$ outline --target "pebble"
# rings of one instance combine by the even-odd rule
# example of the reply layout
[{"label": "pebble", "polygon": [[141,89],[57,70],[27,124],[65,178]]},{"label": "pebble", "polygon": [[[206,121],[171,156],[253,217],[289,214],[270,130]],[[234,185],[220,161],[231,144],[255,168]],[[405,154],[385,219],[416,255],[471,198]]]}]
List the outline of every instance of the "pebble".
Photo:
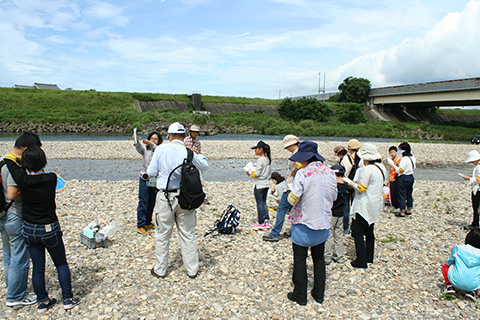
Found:
[{"label": "pebble", "polygon": [[[319,305],[308,295],[308,306],[300,306],[287,299],[287,293],[291,291],[292,249],[290,239],[283,239],[274,243],[262,241],[263,231],[255,231],[250,228],[257,215],[251,182],[205,182],[204,186],[210,202],[197,210],[197,238],[202,267],[196,279],[189,279],[183,268],[178,235],[175,229],[170,243],[170,263],[166,279],[153,278],[149,272],[155,263],[154,246],[154,235],[142,235],[136,233],[137,181],[89,181],[69,180],[69,187],[57,193],[57,212],[62,227],[67,256],[72,275],[73,292],[81,303],[71,311],[64,312],[60,304],[47,311],[46,315],[38,316],[35,305],[16,309],[0,306],[0,318],[11,319],[290,319],[478,319],[480,304],[471,302],[459,293],[454,301],[446,300],[441,293],[444,287],[441,269],[454,246],[463,243],[466,233],[462,227],[472,221],[470,193],[464,182],[416,181],[414,189],[414,210],[411,218],[399,219],[385,209],[375,228],[375,260],[367,270],[356,270],[349,265],[355,254],[353,239],[347,235],[344,240],[347,261],[342,264],[334,263],[327,266],[327,280],[324,304]],[[131,142],[85,142],[92,147],[84,148],[84,141],[68,147],[64,143],[44,142],[47,153],[93,158],[98,157],[130,157]],[[78,240],[80,231],[93,220],[104,226],[116,220],[120,222],[121,228],[110,238],[108,248],[89,249]],[[420,158],[423,163],[445,162],[443,148],[452,148],[451,155],[458,154],[459,159],[448,159],[448,164],[463,163],[466,153],[474,147],[468,145],[414,144],[415,156],[425,151],[430,159]],[[241,223],[237,235],[204,236],[228,204],[234,204],[241,212]],[[232,141],[222,144],[210,140],[202,145],[209,157],[227,157],[236,149],[232,158],[251,157],[250,142]],[[47,288],[51,297],[61,299],[56,270],[51,260],[47,258],[46,273]],[[331,151],[337,142],[320,142],[321,148]],[[307,263],[310,291],[312,283],[312,263],[310,258]],[[0,300],[5,302],[6,288],[1,280]],[[276,153],[281,154],[281,142],[272,141]],[[3,264],[0,264],[0,279],[3,279]],[[29,280],[29,293],[34,291]],[[272,211],[271,220],[276,216]]]}]

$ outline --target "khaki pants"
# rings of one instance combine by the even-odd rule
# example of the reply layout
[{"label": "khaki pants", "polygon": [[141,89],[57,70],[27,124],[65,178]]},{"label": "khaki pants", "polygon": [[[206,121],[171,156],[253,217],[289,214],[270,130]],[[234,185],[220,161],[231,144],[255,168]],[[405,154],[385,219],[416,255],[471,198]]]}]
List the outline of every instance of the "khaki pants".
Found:
[{"label": "khaki pants", "polygon": [[195,276],[199,269],[199,256],[197,246],[197,242],[194,229],[196,225],[196,217],[195,210],[184,210],[179,206],[177,196],[179,191],[168,194],[171,204],[171,208],[166,199],[163,191],[159,190],[157,194],[155,210],[155,249],[156,263],[154,269],[155,273],[161,276],[166,275],[169,261],[169,244],[174,224],[177,226],[180,241],[183,264],[189,276]]},{"label": "khaki pants", "polygon": [[332,259],[337,262],[344,262],[344,256],[343,233],[343,217],[332,217],[331,224],[330,235],[326,243],[325,252],[325,259],[326,263],[330,263]]}]

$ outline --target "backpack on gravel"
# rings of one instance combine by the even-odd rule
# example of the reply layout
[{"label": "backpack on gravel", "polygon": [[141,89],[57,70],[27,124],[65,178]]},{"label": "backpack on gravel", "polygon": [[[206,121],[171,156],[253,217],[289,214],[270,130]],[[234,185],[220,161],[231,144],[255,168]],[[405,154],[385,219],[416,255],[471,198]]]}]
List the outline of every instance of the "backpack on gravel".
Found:
[{"label": "backpack on gravel", "polygon": [[216,231],[220,234],[234,234],[236,231],[240,222],[240,218],[241,212],[233,205],[229,205],[223,212],[221,216],[215,223],[212,230],[211,230],[204,235],[206,236]]},{"label": "backpack on gravel", "polygon": [[[206,195],[203,191],[199,170],[195,166],[192,161],[194,156],[192,150],[187,149],[187,158],[184,159],[183,163],[172,170],[168,177],[167,182],[166,190],[167,190],[169,185],[170,179],[173,173],[179,168],[181,168],[181,172],[180,191],[179,195],[177,196],[179,205],[182,209],[191,210],[198,208],[204,201]],[[166,198],[171,207],[169,199],[166,192]]]}]

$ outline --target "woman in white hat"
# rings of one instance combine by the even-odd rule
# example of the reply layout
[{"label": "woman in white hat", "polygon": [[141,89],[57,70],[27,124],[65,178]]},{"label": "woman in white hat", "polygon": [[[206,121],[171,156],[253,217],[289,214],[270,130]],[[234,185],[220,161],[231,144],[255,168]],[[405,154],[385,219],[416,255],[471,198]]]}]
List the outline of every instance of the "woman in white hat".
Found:
[{"label": "woman in white hat", "polygon": [[354,238],[357,256],[355,260],[351,261],[351,265],[356,268],[367,268],[367,263],[372,263],[374,255],[374,244],[375,240],[374,231],[374,225],[379,219],[383,206],[383,186],[387,175],[387,171],[385,167],[381,162],[381,156],[374,145],[369,143],[365,143],[358,152],[360,157],[363,161],[365,167],[358,171],[358,181],[350,181],[349,186],[353,188],[356,193],[352,207],[353,216],[352,229],[352,234]]},{"label": "woman in white hat", "polygon": [[473,221],[471,225],[465,228],[469,230],[479,226],[479,215],[480,193],[478,191],[480,188],[480,154],[477,150],[473,150],[468,153],[468,159],[464,162],[475,165],[472,176],[463,176],[463,179],[469,181],[469,184],[472,188],[472,196],[471,194],[473,213]]}]

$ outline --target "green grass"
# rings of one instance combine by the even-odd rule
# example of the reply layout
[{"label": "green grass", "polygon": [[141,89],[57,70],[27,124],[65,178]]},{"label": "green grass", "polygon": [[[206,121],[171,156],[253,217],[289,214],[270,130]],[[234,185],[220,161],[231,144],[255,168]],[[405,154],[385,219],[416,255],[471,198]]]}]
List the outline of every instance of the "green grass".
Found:
[{"label": "green grass", "polygon": [[459,108],[451,109],[440,108],[436,110],[436,113],[446,115],[454,115],[473,116],[480,116],[480,110],[478,109],[461,109]]},{"label": "green grass", "polygon": [[[63,123],[92,124],[119,125],[129,130],[134,127],[142,128],[144,124],[155,122],[172,122],[195,123],[217,129],[221,132],[244,133],[252,129],[259,133],[269,135],[284,135],[294,133],[299,136],[365,137],[380,138],[391,138],[400,140],[417,141],[419,136],[411,132],[420,129],[434,134],[443,135],[445,140],[470,141],[471,137],[480,134],[480,123],[451,122],[440,124],[432,124],[424,122],[392,122],[369,120],[362,124],[344,124],[332,117],[328,122],[321,123],[311,120],[304,120],[297,122],[283,120],[277,115],[268,115],[261,112],[218,114],[196,114],[174,110],[153,110],[142,113],[136,111],[133,103],[135,99],[146,101],[183,101],[188,103],[191,99],[186,95],[146,93],[107,92],[87,91],[68,91],[0,88],[0,123],[12,123],[21,124],[30,122],[58,124]],[[266,105],[279,104],[281,100],[256,99],[234,97],[202,96],[203,103],[229,103]],[[340,110],[346,106],[336,103],[328,103],[331,108]],[[447,110],[451,112],[470,112],[473,110]]]}]

